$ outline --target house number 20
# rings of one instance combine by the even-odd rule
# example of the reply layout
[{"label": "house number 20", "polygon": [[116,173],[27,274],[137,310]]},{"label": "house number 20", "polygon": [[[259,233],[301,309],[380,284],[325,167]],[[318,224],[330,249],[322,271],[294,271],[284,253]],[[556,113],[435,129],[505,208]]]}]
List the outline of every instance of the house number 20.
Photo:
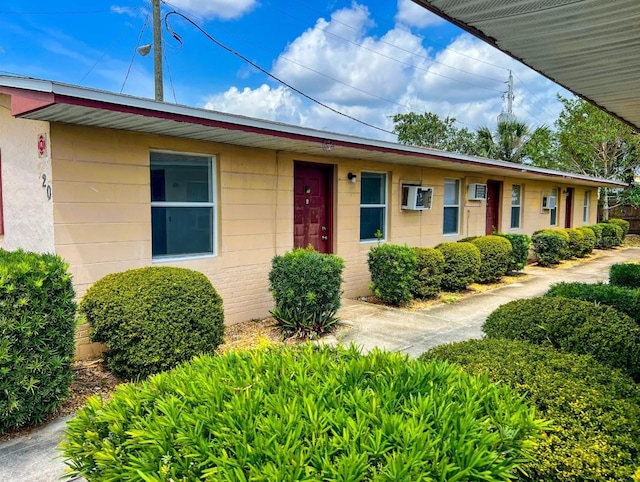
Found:
[{"label": "house number 20", "polygon": [[46,191],[47,199],[51,201],[52,195],[52,190],[51,185],[47,183],[47,178],[46,174],[42,174],[42,186]]}]

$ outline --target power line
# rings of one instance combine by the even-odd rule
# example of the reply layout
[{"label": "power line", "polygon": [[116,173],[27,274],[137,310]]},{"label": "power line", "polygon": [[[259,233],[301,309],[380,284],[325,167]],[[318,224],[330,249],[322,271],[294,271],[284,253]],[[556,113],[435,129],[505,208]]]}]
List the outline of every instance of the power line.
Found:
[{"label": "power line", "polygon": [[179,16],[191,24],[210,40],[223,49],[243,60],[266,75],[270,77],[286,87],[301,95],[311,101],[337,114],[343,116],[361,124],[388,134],[394,134],[393,132],[363,121],[338,110],[314,98],[281,79],[272,74],[268,71],[238,52],[232,49],[216,39],[205,30],[187,16],[176,11],[165,14],[165,25],[168,31],[178,42],[182,44],[182,39],[170,26],[168,21],[170,16],[175,15]]},{"label": "power line", "polygon": [[143,34],[149,20],[149,16],[147,15],[144,22],[136,43],[126,75],[119,93],[122,93],[131,71],[134,60],[137,53],[137,49],[140,43]]}]

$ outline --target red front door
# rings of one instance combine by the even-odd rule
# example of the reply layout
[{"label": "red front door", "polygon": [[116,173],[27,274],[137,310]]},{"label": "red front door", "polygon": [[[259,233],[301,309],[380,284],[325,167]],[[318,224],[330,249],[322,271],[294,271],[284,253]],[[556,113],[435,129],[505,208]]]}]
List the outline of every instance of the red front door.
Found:
[{"label": "red front door", "polygon": [[486,234],[490,235],[494,232],[499,230],[500,197],[501,187],[501,182],[497,181],[487,181],[486,217]]},{"label": "red front door", "polygon": [[565,216],[565,228],[571,228],[572,214],[573,196],[574,188],[567,188]]},{"label": "red front door", "polygon": [[294,166],[294,247],[303,248],[311,245],[317,251],[323,253],[331,253],[333,244],[332,233],[332,213],[331,209],[333,166],[314,165],[297,163]]}]

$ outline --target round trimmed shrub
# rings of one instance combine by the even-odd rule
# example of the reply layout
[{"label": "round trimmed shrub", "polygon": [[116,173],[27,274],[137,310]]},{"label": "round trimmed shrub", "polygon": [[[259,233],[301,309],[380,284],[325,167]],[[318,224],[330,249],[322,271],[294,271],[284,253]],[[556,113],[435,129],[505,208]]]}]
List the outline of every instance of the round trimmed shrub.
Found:
[{"label": "round trimmed shrub", "polygon": [[405,245],[382,244],[378,246],[372,247],[368,255],[368,265],[372,281],[370,288],[373,293],[385,303],[396,306],[409,301],[413,298],[412,289],[416,277],[417,259],[415,250]]},{"label": "round trimmed shrub", "polygon": [[94,396],[68,424],[61,448],[73,475],[88,475],[92,481],[139,480],[142,473],[146,480],[266,480],[270,481],[327,480],[360,481],[391,480],[508,480],[527,457],[546,424],[536,418],[534,410],[508,387],[463,372],[459,367],[445,362],[424,363],[399,354],[376,351],[363,356],[356,350],[309,346],[232,352],[216,357],[203,356],[138,384],[125,384],[117,389],[108,403]]},{"label": "round trimmed shrub", "polygon": [[0,248],[0,434],[11,428],[36,424],[44,420],[46,416],[55,411],[67,396],[72,379],[71,365],[75,349],[75,295],[67,263],[55,255],[20,251],[6,251]]},{"label": "round trimmed shrub", "polygon": [[107,350],[104,354],[105,363],[115,375],[128,379],[142,378],[169,369],[199,354],[213,353],[223,340],[224,320],[222,300],[205,275],[189,269],[170,267],[146,267],[108,275],[99,280],[91,286],[80,302],[79,311],[90,325],[91,341],[107,344]]},{"label": "round trimmed shrub", "polygon": [[336,314],[341,304],[341,289],[344,260],[336,255],[319,253],[312,248],[294,249],[283,255],[274,257],[269,277],[270,290],[276,303],[271,313],[285,335],[301,338],[316,338],[334,329],[338,321]]},{"label": "round trimmed shrub", "polygon": [[443,359],[459,364],[470,373],[488,375],[491,380],[509,384],[536,406],[539,416],[552,420],[552,425],[536,447],[533,461],[524,466],[518,480],[554,482],[615,481],[630,481],[640,457],[640,388],[626,375],[599,363],[590,356],[561,353],[549,348],[518,341],[499,339],[472,340],[436,347],[422,357],[427,360],[434,358]]},{"label": "round trimmed shrub", "polygon": [[607,248],[611,248],[622,244],[623,236],[623,229],[619,225],[612,223],[601,223],[602,229],[602,247]]},{"label": "round trimmed shrub", "polygon": [[640,264],[634,263],[617,263],[610,266],[609,279],[609,283],[612,285],[630,288],[640,288]]},{"label": "round trimmed shrub", "polygon": [[435,247],[443,254],[445,263],[441,287],[445,290],[450,291],[463,291],[478,278],[481,262],[481,257],[479,249],[473,244],[468,242],[444,242]]},{"label": "round trimmed shrub", "polygon": [[585,246],[584,235],[581,231],[576,228],[565,228],[563,231],[567,234],[569,239],[568,243],[569,257],[583,257],[583,253],[585,250]]},{"label": "round trimmed shrub", "polygon": [[470,242],[478,248],[481,258],[481,263],[479,273],[476,281],[480,283],[489,283],[496,282],[507,273],[511,258],[512,246],[509,240],[503,237],[491,235],[476,238]]},{"label": "round trimmed shrub", "polygon": [[630,226],[630,222],[620,218],[611,218],[606,221],[606,223],[614,224],[617,225],[622,228],[623,232],[622,233],[622,240],[625,240],[624,239],[628,233]]},{"label": "round trimmed shrub", "polygon": [[533,249],[536,260],[540,266],[550,266],[560,263],[561,260],[566,259],[566,254],[568,251],[568,244],[567,235],[555,230],[542,230],[533,234],[532,239]]},{"label": "round trimmed shrub", "polygon": [[509,240],[512,246],[508,271],[518,271],[523,270],[527,263],[531,245],[531,237],[525,234],[505,233],[498,233],[495,235],[503,237]]},{"label": "round trimmed shrub", "polygon": [[578,256],[584,257],[592,253],[596,245],[596,237],[594,231],[591,227],[582,226],[582,227],[575,228],[581,232],[583,236],[582,253]]},{"label": "round trimmed shrub", "polygon": [[636,379],[640,379],[640,327],[633,319],[609,306],[573,299],[558,297],[535,297],[537,298],[515,300],[502,305],[489,315],[482,328],[489,338],[504,338],[528,341],[536,344],[547,345],[565,351],[580,354],[589,354],[599,361],[624,370]]},{"label": "round trimmed shrub", "polygon": [[603,247],[602,230],[602,224],[598,224],[594,225],[585,226],[587,227],[593,231],[596,238],[595,248],[599,248],[599,249]]},{"label": "round trimmed shrub", "polygon": [[561,282],[551,285],[549,291],[544,295],[550,297],[561,297],[581,300],[610,306],[632,318],[640,325],[640,290],[626,288],[621,286],[617,286],[610,284],[599,283],[591,284],[576,282]]},{"label": "round trimmed shrub", "polygon": [[434,248],[414,248],[417,259],[416,276],[412,288],[412,293],[415,298],[425,298],[434,297],[439,294],[444,270],[444,258],[441,252]]}]

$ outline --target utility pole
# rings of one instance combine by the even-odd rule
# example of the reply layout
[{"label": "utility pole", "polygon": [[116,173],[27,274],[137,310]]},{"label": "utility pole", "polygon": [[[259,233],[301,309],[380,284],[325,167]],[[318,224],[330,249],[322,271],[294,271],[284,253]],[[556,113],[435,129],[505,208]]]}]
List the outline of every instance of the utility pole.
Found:
[{"label": "utility pole", "polygon": [[163,57],[162,52],[162,38],[161,19],[160,0],[152,0],[153,12],[153,40],[154,62],[155,95],[155,100],[162,102],[163,100],[163,68],[162,61]]},{"label": "utility pole", "polygon": [[513,113],[513,102],[514,98],[513,87],[513,79],[512,72],[513,71],[509,70],[508,89],[506,96],[506,105],[503,105],[502,112],[498,116],[498,123],[511,123],[516,121],[516,117]]}]

